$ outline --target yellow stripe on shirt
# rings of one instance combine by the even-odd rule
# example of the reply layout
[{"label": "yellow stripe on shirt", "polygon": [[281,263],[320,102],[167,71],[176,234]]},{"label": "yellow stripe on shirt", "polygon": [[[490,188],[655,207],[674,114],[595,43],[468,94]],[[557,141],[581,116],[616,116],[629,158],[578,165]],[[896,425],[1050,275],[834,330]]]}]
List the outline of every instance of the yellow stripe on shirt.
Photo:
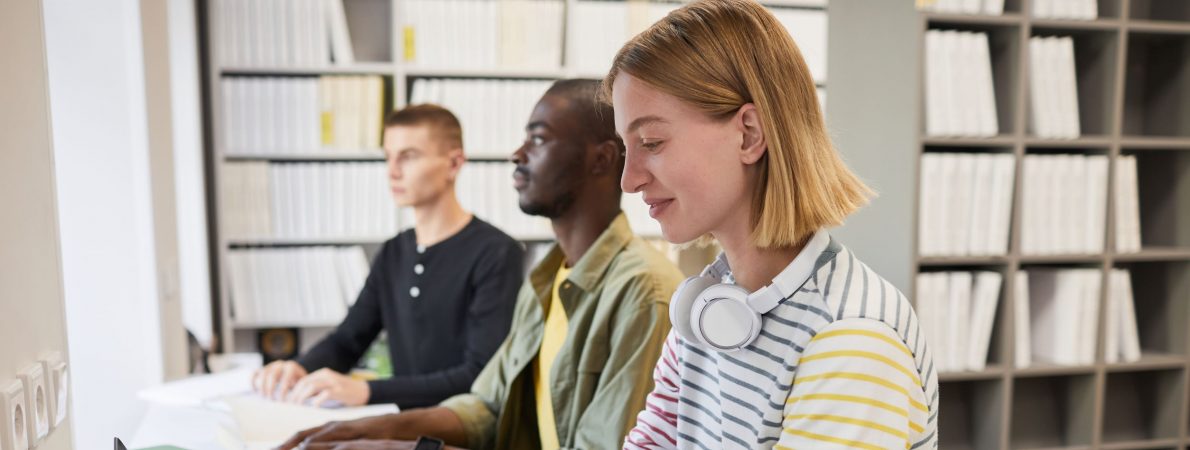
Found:
[{"label": "yellow stripe on shirt", "polygon": [[799,414],[785,417],[788,420],[808,420],[832,422],[857,426],[879,431],[886,433],[907,441],[908,439],[908,434],[904,432],[875,422],[843,416],[826,414]]},{"label": "yellow stripe on shirt", "polygon": [[901,341],[877,332],[868,330],[851,330],[846,329],[842,330],[837,330],[820,333],[810,340],[810,343],[834,337],[847,336],[865,336],[881,340],[892,345],[905,355],[913,359],[913,355],[905,343]]},{"label": "yellow stripe on shirt", "polygon": [[785,429],[785,433],[810,439],[853,447],[869,450],[886,450],[878,446],[863,442],[839,438],[813,433],[801,430]]},{"label": "yellow stripe on shirt", "polygon": [[872,383],[888,388],[906,396],[911,406],[920,411],[927,412],[928,408],[923,404],[912,399],[907,389],[901,386],[884,379],[870,375],[860,373],[846,372],[827,372],[821,374],[811,375],[795,378],[794,382],[794,386],[805,383],[829,379],[847,379]]},{"label": "yellow stripe on shirt", "polygon": [[908,411],[885,402],[864,397],[851,395],[835,394],[808,394],[803,396],[791,397],[787,399],[786,405],[791,405],[799,401],[807,400],[827,400],[859,403],[883,409],[908,419]]},{"label": "yellow stripe on shirt", "polygon": [[908,411],[885,402],[864,397],[850,395],[834,394],[809,394],[796,397],[791,397],[787,400],[786,405],[791,405],[799,401],[809,401],[816,400],[837,401],[857,403],[875,407],[891,412],[900,416],[907,420],[912,431],[920,433],[925,429],[922,426],[910,420]]},{"label": "yellow stripe on shirt", "polygon": [[886,356],[873,352],[849,350],[834,351],[824,352],[802,357],[798,366],[804,367],[805,363],[810,362],[833,358],[848,357],[854,357],[863,358],[880,362],[885,364],[909,377],[913,382],[915,386],[920,386],[921,382],[917,375]]}]

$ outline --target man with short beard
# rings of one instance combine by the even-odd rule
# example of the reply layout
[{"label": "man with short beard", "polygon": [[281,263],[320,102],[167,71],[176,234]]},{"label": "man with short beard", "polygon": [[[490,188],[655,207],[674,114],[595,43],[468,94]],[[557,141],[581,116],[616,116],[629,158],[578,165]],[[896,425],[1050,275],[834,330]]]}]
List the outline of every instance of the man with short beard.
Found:
[{"label": "man with short beard", "polygon": [[668,300],[683,276],[662,254],[633,234],[620,208],[619,180],[623,167],[623,142],[615,135],[612,110],[596,100],[598,81],[566,80],[555,83],[537,104],[526,128],[526,142],[510,158],[517,166],[513,176],[522,211],[550,218],[558,242],[533,270],[519,292],[511,332],[468,393],[449,398],[439,406],[321,426],[298,433],[280,448],[289,450],[304,443],[306,449],[413,449],[412,439],[432,435],[451,445],[480,449],[619,448],[652,387],[652,370],[669,329]]}]

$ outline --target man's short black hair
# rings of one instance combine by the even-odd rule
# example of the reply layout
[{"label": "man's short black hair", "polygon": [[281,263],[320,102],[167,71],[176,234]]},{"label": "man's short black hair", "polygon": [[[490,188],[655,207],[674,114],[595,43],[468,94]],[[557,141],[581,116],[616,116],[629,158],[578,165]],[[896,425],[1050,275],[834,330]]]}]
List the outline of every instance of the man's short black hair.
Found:
[{"label": "man's short black hair", "polygon": [[[601,86],[600,82],[596,80],[576,79],[567,79],[557,81],[547,90],[546,95],[553,95],[562,97],[568,100],[570,108],[582,126],[582,130],[589,142],[598,143],[610,140],[615,143],[619,155],[623,155],[625,150],[623,140],[616,134],[613,109],[610,104],[600,101],[598,97]],[[623,165],[623,158],[619,156],[617,167],[622,173]]]}]

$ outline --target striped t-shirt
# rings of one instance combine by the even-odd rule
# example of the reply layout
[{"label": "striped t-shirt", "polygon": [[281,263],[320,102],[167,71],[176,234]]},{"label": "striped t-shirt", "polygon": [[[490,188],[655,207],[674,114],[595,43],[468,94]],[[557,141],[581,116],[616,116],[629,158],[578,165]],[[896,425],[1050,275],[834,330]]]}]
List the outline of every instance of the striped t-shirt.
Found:
[{"label": "striped t-shirt", "polygon": [[[754,343],[737,352],[719,353],[670,334],[654,372],[655,387],[624,444],[625,449],[656,448],[762,448],[815,449],[844,448],[881,449],[937,449],[938,386],[931,353],[923,338],[909,301],[897,289],[858,260],[846,249],[831,239],[810,273],[789,274],[801,288],[764,316],[761,335]],[[824,231],[813,239],[830,239]]]}]

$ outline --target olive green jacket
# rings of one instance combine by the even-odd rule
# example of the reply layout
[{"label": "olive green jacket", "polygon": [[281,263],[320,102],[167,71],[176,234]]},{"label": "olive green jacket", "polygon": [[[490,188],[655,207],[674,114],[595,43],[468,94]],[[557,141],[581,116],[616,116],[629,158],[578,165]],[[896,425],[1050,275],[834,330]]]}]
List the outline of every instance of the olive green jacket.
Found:
[{"label": "olive green jacket", "polygon": [[[627,432],[631,429],[652,387],[652,373],[669,329],[668,300],[683,276],[669,260],[632,232],[623,214],[617,217],[576,264],[558,291],[568,318],[568,335],[552,366],[550,385],[559,440],[562,448],[585,449],[619,449]],[[520,290],[510,333],[473,384],[472,392],[449,398],[441,404],[455,412],[464,423],[469,447],[475,450],[512,450],[540,448],[534,388],[533,360],[537,357],[544,332],[544,307],[549,302],[555,275],[564,258],[557,244],[532,271]]]}]

